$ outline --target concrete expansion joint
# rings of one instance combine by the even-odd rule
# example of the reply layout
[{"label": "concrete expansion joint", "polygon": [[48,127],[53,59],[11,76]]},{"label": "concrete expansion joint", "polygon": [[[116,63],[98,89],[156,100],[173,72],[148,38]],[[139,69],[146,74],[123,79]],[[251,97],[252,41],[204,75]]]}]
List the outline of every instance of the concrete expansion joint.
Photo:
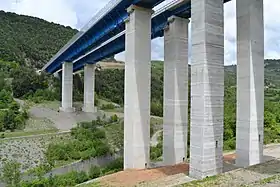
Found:
[{"label": "concrete expansion joint", "polygon": [[87,63],[83,65],[85,66],[83,67],[91,66],[95,67],[96,65],[97,64]]},{"label": "concrete expansion joint", "polygon": [[168,23],[167,22],[163,29],[165,32],[169,30],[170,27]]},{"label": "concrete expansion joint", "polygon": [[124,21],[125,23],[129,23],[130,19],[130,17],[127,17]]},{"label": "concrete expansion joint", "polygon": [[154,10],[142,7],[136,5],[132,5],[128,7],[127,10],[127,11],[129,15],[135,11],[133,10],[138,10],[152,14],[154,13]]},{"label": "concrete expansion joint", "polygon": [[169,25],[170,24],[173,23],[177,17],[176,16],[173,16],[169,17],[167,21]]},{"label": "concrete expansion joint", "polygon": [[188,23],[191,21],[189,19],[176,16],[172,15],[174,16],[169,17],[167,21],[170,25],[172,23],[176,20],[175,19],[183,21]]},{"label": "concrete expansion joint", "polygon": [[168,18],[166,25],[164,28],[164,31],[168,31],[170,27],[170,26],[175,20],[176,19],[186,21],[188,24],[190,22],[189,19],[179,17],[175,16],[172,16]]}]

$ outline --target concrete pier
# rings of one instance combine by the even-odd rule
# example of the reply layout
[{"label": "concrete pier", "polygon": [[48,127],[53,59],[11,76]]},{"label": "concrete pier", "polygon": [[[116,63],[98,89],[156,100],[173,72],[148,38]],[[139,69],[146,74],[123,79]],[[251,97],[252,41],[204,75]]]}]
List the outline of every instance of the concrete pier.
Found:
[{"label": "concrete pier", "polygon": [[263,0],[237,0],[236,6],[237,10],[237,101],[236,150],[237,157],[236,162],[236,166],[244,167],[261,163],[263,159],[263,143],[264,129],[263,125],[264,119],[264,46],[264,30],[263,7]]},{"label": "concrete pier", "polygon": [[96,112],[96,109],[94,105],[94,100],[95,82],[95,64],[86,64],[84,68],[84,102],[83,111],[86,112]]},{"label": "concrete pier", "polygon": [[165,165],[173,165],[184,162],[186,160],[187,152],[187,142],[188,120],[188,26],[189,20],[173,16],[174,17],[169,18],[169,24],[166,28],[164,34],[164,100],[163,135],[163,160]]},{"label": "concrete pier", "polygon": [[74,112],[74,109],[72,105],[73,93],[73,63],[71,62],[64,62],[62,68],[62,103],[60,109],[60,111],[67,112]]},{"label": "concrete pier", "polygon": [[153,12],[151,9],[147,9],[135,6],[128,7],[129,18],[126,22],[125,59],[125,79],[124,108],[124,169],[141,169],[149,167],[150,143],[150,106],[151,72],[151,16]]},{"label": "concrete pier", "polygon": [[223,4],[223,0],[196,0],[191,2],[192,9],[191,13],[192,21],[192,40],[191,93],[191,107],[190,150],[190,169],[189,174],[191,177],[199,179],[218,174],[222,172],[223,168],[223,129],[224,83],[224,27]]}]

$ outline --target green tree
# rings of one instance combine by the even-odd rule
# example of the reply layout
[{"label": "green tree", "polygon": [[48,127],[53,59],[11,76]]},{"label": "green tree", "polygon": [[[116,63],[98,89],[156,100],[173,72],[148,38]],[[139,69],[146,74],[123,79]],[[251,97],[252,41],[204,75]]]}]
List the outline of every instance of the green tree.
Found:
[{"label": "green tree", "polygon": [[20,68],[22,69],[15,69],[12,74],[13,77],[12,86],[13,93],[16,98],[18,98],[22,97],[27,94],[34,94],[37,90],[42,89],[47,89],[48,87],[48,78],[46,74],[42,73],[39,76],[35,71],[35,70],[25,67]]},{"label": "green tree", "polygon": [[[42,68],[45,63],[76,33],[77,33],[77,30],[57,24],[51,23],[41,19],[33,17],[20,15],[15,14],[2,11],[0,11],[0,31],[1,35],[0,40],[1,45],[0,48],[0,59],[12,62],[15,61],[22,65],[28,65],[35,68]],[[15,64],[3,66],[4,71]],[[2,71],[1,66],[0,71]],[[40,31],[44,30],[44,32]]]}]

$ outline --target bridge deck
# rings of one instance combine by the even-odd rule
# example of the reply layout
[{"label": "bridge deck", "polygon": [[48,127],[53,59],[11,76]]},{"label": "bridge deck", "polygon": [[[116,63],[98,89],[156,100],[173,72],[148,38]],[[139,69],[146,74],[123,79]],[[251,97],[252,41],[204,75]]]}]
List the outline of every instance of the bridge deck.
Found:
[{"label": "bridge deck", "polygon": [[[85,63],[96,63],[103,59],[124,51],[125,43],[125,26],[124,21],[128,16],[126,9],[128,7],[132,4],[140,5],[146,7],[153,7],[162,2],[164,0],[113,0],[114,2],[110,4],[111,8],[107,12],[102,9],[93,20],[92,20],[76,35],[58,52],[42,70],[52,73],[60,70],[64,61],[74,61],[75,63],[73,67],[75,72],[81,69]],[[173,8],[166,6],[160,11],[152,16],[152,39],[163,36],[163,30],[166,25],[168,17],[174,15],[187,18],[191,18],[191,0],[172,1]],[[232,0],[224,0],[225,3]]]},{"label": "bridge deck", "polygon": [[[111,56],[125,50],[125,31],[123,31],[117,35],[104,43],[89,53],[78,59],[74,62],[74,72],[79,70],[82,69],[85,63],[89,63],[93,64],[103,59]],[[187,2],[183,0],[181,1],[177,1],[172,3],[167,7],[161,11],[156,12],[152,17],[152,33],[151,37],[152,39],[163,36],[163,30],[166,25],[167,20],[169,16],[175,15],[187,17],[190,17],[190,5],[184,2]]]},{"label": "bridge deck", "polygon": [[42,69],[46,71],[52,73],[57,69],[61,67],[62,62],[67,61],[72,61],[80,56],[84,54],[92,48],[96,47],[125,29],[124,21],[128,16],[126,9],[133,4],[148,8],[152,8],[165,0],[111,0],[104,8],[99,11],[95,17],[84,27],[47,63]]}]

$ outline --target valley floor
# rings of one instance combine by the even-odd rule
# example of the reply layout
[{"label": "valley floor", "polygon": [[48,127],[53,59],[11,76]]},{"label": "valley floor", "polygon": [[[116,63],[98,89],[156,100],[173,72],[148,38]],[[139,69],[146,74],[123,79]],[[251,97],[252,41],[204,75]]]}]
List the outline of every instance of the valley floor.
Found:
[{"label": "valley floor", "polygon": [[[234,153],[227,153],[224,157],[224,174],[206,179],[201,181],[197,181],[187,176],[189,164],[181,164],[176,166],[166,167],[159,167],[163,163],[154,163],[152,167],[158,166],[157,168],[145,170],[124,171],[93,180],[93,182],[85,185],[80,185],[83,187],[93,187],[102,186],[100,187],[114,186],[118,187],[123,186],[153,187],[174,186],[183,186],[181,187],[198,186],[204,187],[213,186],[226,187],[230,186],[234,187],[241,186],[258,186],[273,187],[280,186],[280,144],[266,146],[264,151],[266,156],[265,158],[267,162],[263,164],[244,169],[245,168],[236,168],[234,164],[235,160],[235,156]],[[29,127],[34,130],[40,124],[44,130],[48,129],[52,131],[68,131],[79,122],[84,121],[90,121],[94,119],[98,116],[105,114],[108,116],[116,114],[120,117],[123,117],[123,113],[119,112],[105,112],[103,111],[99,114],[88,114],[78,111],[74,113],[70,114],[58,112],[59,102],[49,102],[31,106],[30,111],[31,117]],[[154,145],[157,143],[157,138],[161,130],[159,129],[152,138],[151,144]],[[39,133],[41,129],[37,129]]]},{"label": "valley floor", "polygon": [[280,144],[267,145],[264,151],[265,157],[265,163],[247,168],[239,168],[235,167],[235,154],[231,153],[224,155],[224,174],[212,177],[199,181],[197,181],[187,176],[189,166],[186,164],[181,164],[176,166],[153,168],[155,169],[141,170],[136,170],[124,171],[96,179],[90,183],[80,186],[83,187],[96,187],[94,186],[107,187],[112,186],[119,187],[123,186],[152,187],[162,187],[164,186],[169,187],[173,186],[190,187],[229,187],[227,186],[236,187],[244,187],[246,186],[251,187],[255,186],[259,187],[263,186],[268,187],[276,187],[280,186]]}]

